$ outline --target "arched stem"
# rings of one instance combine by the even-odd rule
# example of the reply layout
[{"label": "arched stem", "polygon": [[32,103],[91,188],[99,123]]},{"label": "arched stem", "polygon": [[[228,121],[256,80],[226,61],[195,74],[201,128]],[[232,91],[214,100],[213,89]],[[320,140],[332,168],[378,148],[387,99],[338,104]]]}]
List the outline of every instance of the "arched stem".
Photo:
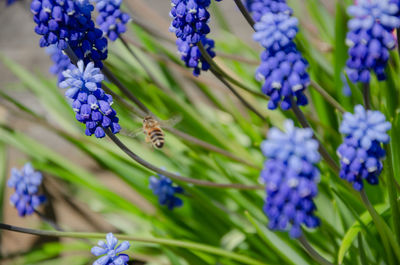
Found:
[{"label": "arched stem", "polygon": [[248,102],[226,81],[224,77],[212,68],[211,67],[211,72],[230,90],[242,103],[242,104],[254,113],[262,120],[265,122],[268,120],[259,112]]},{"label": "arched stem", "polygon": [[244,17],[251,27],[254,28],[255,22],[249,12],[248,12],[246,7],[244,6],[242,1],[240,0],[234,0],[234,1]]},{"label": "arched stem", "polygon": [[310,256],[317,262],[322,265],[332,265],[334,264],[330,262],[323,257],[312,247],[304,236],[303,234],[298,240]]},{"label": "arched stem", "polygon": [[[159,245],[179,247],[203,252],[238,261],[238,262],[242,264],[255,265],[267,265],[267,264],[249,257],[219,248],[199,243],[182,240],[178,240],[159,238],[149,238],[139,237],[121,234],[114,234],[120,240],[125,240],[138,242],[143,243],[155,244]],[[104,233],[91,233],[69,232],[38,230],[14,226],[2,223],[0,223],[0,229],[12,231],[22,233],[40,236],[62,237],[69,238],[96,239],[104,239],[107,235]]]},{"label": "arched stem", "polygon": [[113,134],[108,128],[105,131],[108,137],[123,151],[130,157],[137,162],[148,169],[155,172],[166,176],[172,179],[183,182],[193,184],[199,186],[214,188],[225,188],[245,190],[262,190],[266,187],[259,185],[255,185],[233,184],[223,184],[185,177],[172,173],[157,167],[150,163],[146,161],[137,155],[121,142],[118,137]]}]

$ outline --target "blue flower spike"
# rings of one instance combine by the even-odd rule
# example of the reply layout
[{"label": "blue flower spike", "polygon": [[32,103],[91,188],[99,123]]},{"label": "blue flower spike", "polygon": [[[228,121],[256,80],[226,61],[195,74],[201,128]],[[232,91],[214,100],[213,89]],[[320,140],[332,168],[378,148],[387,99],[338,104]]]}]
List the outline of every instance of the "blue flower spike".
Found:
[{"label": "blue flower spike", "polygon": [[111,233],[106,234],[106,241],[99,241],[98,246],[94,246],[91,250],[91,253],[96,256],[102,256],[95,261],[92,265],[127,265],[129,260],[129,255],[120,253],[127,250],[130,248],[130,244],[127,240],[118,245],[118,239]]},{"label": "blue flower spike", "polygon": [[118,133],[121,129],[116,111],[111,107],[113,100],[111,96],[105,93],[101,87],[101,83],[104,78],[99,68],[96,68],[92,62],[85,67],[83,61],[79,61],[76,66],[72,66],[72,69],[68,69],[63,72],[65,80],[59,84],[60,88],[68,88],[65,94],[69,100],[76,115],[76,119],[80,122],[86,125],[86,129],[85,133],[88,137],[94,134],[97,138],[102,138],[106,135],[104,129],[110,129],[113,134]]},{"label": "blue flower spike", "polygon": [[126,13],[122,12],[120,9],[121,3],[122,5],[122,0],[94,0],[96,3],[96,9],[98,10],[99,14],[96,20],[101,29],[104,33],[111,41],[115,41],[120,35],[126,32],[126,24],[131,21],[131,17]]},{"label": "blue flower spike", "polygon": [[256,79],[264,82],[262,89],[263,93],[270,97],[268,105],[268,109],[275,109],[279,107],[284,110],[289,110],[292,106],[293,102],[299,106],[303,106],[309,104],[304,92],[310,82],[310,79],[307,71],[308,67],[308,63],[302,56],[295,45],[294,40],[298,31],[298,19],[292,16],[292,11],[285,1],[261,0],[248,0],[246,4],[256,23],[254,26],[255,30],[253,37],[265,50],[261,55],[261,63],[256,72]]},{"label": "blue flower spike", "polygon": [[361,191],[364,186],[363,179],[372,185],[376,185],[380,182],[378,178],[383,168],[382,162],[386,154],[381,144],[386,144],[391,140],[387,132],[391,128],[391,124],[386,119],[384,115],[379,111],[367,110],[361,105],[355,106],[355,113],[345,113],[340,128],[340,132],[345,135],[344,141],[338,148],[337,153],[340,159],[341,166],[340,177],[350,182],[357,191]]},{"label": "blue flower spike", "polygon": [[12,205],[16,208],[20,216],[22,217],[33,214],[34,210],[38,208],[42,204],[46,201],[46,197],[39,194],[39,188],[42,182],[43,177],[41,173],[37,171],[35,171],[30,163],[26,163],[21,170],[14,168],[11,171],[11,176],[8,182],[8,187],[15,189],[15,193],[10,197],[10,201]]},{"label": "blue flower spike", "polygon": [[196,44],[200,42],[204,45],[211,58],[215,57],[215,52],[213,51],[214,45],[214,41],[206,37],[210,30],[208,23],[210,18],[210,14],[207,10],[211,2],[210,0],[171,0],[171,7],[170,16],[173,20],[170,27],[170,31],[175,33],[176,37],[178,38],[176,44],[182,60],[184,61],[187,67],[193,68],[193,74],[196,76],[200,75],[201,71],[206,71],[211,67],[202,56]]},{"label": "blue flower spike", "polygon": [[372,70],[376,75],[379,81],[386,80],[385,68],[389,59],[389,51],[395,48],[396,44],[396,40],[392,33],[395,29],[400,27],[399,6],[391,0],[359,0],[356,5],[350,6],[347,11],[352,18],[348,23],[349,31],[347,35],[346,42],[349,47],[349,58],[346,64],[349,78],[353,83],[359,82],[364,83],[370,83]]},{"label": "blue flower spike", "polygon": [[183,194],[184,192],[183,188],[179,186],[174,185],[171,179],[163,175],[158,174],[159,178],[152,176],[150,178],[150,183],[149,187],[158,198],[160,205],[166,205],[170,211],[176,207],[180,207],[183,205],[183,201],[175,195],[178,194]]},{"label": "blue flower spike", "polygon": [[33,0],[31,4],[31,10],[34,21],[37,25],[34,30],[38,35],[42,36],[39,42],[40,47],[47,47],[51,45],[56,45],[59,49],[64,50],[69,46],[74,52],[78,58],[86,63],[94,62],[97,67],[102,68],[102,60],[107,59],[107,39],[103,37],[103,33],[101,29],[96,28],[91,16],[94,7],[90,4],[88,0],[81,0],[77,1],[71,0],[62,1],[58,0]]},{"label": "blue flower spike", "polygon": [[261,173],[261,179],[266,185],[266,191],[267,195],[264,207],[264,212],[269,219],[269,228],[272,230],[289,231],[290,237],[295,238],[300,237],[302,233],[301,226],[304,225],[309,228],[314,228],[320,226],[320,221],[314,214],[316,207],[313,200],[318,194],[319,171],[316,165],[320,160],[320,156],[318,152],[318,142],[314,139],[312,130],[308,128],[306,129],[296,128],[291,120],[285,121],[285,133],[274,127],[269,131],[267,140],[263,142],[261,148],[264,155],[268,158]]}]

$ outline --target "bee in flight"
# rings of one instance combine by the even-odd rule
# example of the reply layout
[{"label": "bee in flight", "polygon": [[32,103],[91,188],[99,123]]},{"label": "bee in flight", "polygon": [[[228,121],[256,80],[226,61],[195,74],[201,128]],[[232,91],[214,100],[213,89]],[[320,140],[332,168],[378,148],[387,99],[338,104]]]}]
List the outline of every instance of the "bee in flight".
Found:
[{"label": "bee in flight", "polygon": [[165,141],[165,135],[162,128],[172,128],[176,123],[180,122],[182,118],[180,115],[176,116],[169,120],[165,121],[161,121],[150,115],[144,116],[142,128],[132,133],[125,134],[130,137],[135,137],[143,133],[145,134],[146,140],[147,143],[151,143],[153,147],[157,149],[161,149],[164,145]]},{"label": "bee in flight", "polygon": [[160,123],[154,118],[151,116],[146,116],[143,120],[143,131],[146,136],[146,142],[151,142],[153,146],[154,147],[160,149],[164,146],[165,139],[164,132],[162,131]]}]

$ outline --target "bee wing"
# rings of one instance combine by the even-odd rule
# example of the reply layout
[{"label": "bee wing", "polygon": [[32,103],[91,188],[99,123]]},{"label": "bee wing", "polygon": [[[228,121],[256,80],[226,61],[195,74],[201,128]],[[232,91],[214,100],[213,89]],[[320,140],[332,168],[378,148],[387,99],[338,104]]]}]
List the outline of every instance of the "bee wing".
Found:
[{"label": "bee wing", "polygon": [[138,128],[138,129],[131,131],[127,130],[123,130],[122,133],[122,135],[132,138],[135,138],[142,134],[143,134],[143,130],[142,128]]},{"label": "bee wing", "polygon": [[182,121],[182,115],[178,115],[180,114],[174,116],[170,119],[165,121],[160,121],[160,123],[161,127],[168,128],[174,127],[177,124]]}]

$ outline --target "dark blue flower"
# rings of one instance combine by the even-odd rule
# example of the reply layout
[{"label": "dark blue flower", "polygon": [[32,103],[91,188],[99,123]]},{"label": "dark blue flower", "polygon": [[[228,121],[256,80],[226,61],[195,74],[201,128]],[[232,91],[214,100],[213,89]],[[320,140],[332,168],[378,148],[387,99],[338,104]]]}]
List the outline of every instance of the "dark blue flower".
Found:
[{"label": "dark blue flower", "polygon": [[211,2],[210,0],[171,0],[172,6],[170,15],[173,19],[170,27],[170,31],[175,33],[178,39],[176,43],[183,60],[187,66],[194,69],[193,72],[197,77],[203,69],[204,72],[210,68],[209,64],[203,59],[196,43],[202,42],[211,58],[215,57],[215,54],[212,49],[214,48],[214,42],[206,37],[210,30],[208,23],[210,16],[209,12],[207,10]]},{"label": "dark blue flower", "polygon": [[354,114],[348,113],[344,114],[342,123],[340,127],[340,132],[346,136],[343,143],[339,147],[337,151],[340,158],[341,166],[340,177],[350,182],[356,190],[363,190],[363,179],[373,185],[377,185],[379,176],[383,168],[382,161],[385,156],[385,152],[381,145],[389,142],[390,138],[387,132],[391,127],[391,123],[387,122],[385,117],[380,111],[365,110],[363,106],[357,104]]},{"label": "dark blue flower", "polygon": [[389,51],[395,47],[396,43],[395,39],[392,33],[394,29],[400,27],[400,18],[398,17],[399,7],[395,4],[388,0],[359,0],[357,4],[348,8],[349,15],[353,17],[348,23],[349,31],[347,35],[346,43],[350,47],[349,52],[350,57],[347,62],[347,71],[349,78],[352,82],[356,82],[369,83],[371,71],[374,71],[379,80],[386,80],[385,70],[389,57]]},{"label": "dark blue flower", "polygon": [[62,72],[68,69],[72,69],[72,65],[70,60],[68,56],[67,55],[63,53],[63,51],[56,46],[52,45],[46,48],[46,52],[50,55],[52,61],[53,61],[54,65],[50,67],[50,72],[58,77],[58,83],[60,83],[65,80],[64,79]]},{"label": "dark blue flower", "polygon": [[171,210],[176,207],[179,207],[183,205],[183,201],[179,198],[174,195],[179,194],[183,194],[184,191],[182,187],[174,185],[171,179],[163,175],[158,174],[159,178],[152,176],[150,178],[150,188],[153,192],[158,198],[160,205],[165,205]]},{"label": "dark blue flower", "polygon": [[308,63],[302,56],[292,41],[290,44],[281,50],[276,51],[270,50],[265,50],[261,55],[261,64],[257,70],[256,77],[259,80],[264,80],[264,84],[262,88],[263,92],[270,97],[268,105],[268,109],[275,109],[280,105],[283,110],[288,110],[292,107],[291,97],[294,99],[297,105],[307,105],[308,101],[304,93],[304,91],[311,81],[307,72]]},{"label": "dark blue flower", "polygon": [[96,7],[99,13],[97,19],[97,23],[100,27],[100,28],[108,37],[111,41],[115,41],[118,37],[122,33],[126,32],[126,25],[131,19],[130,14],[125,13],[120,10],[120,6],[123,0],[94,0],[96,3]]},{"label": "dark blue flower", "polygon": [[13,206],[16,207],[20,216],[31,215],[37,207],[44,203],[46,199],[44,195],[39,195],[39,188],[42,182],[43,177],[41,173],[34,170],[31,164],[27,163],[20,171],[14,168],[12,169],[10,178],[8,181],[8,186],[15,189],[15,193],[10,197],[10,201]]},{"label": "dark blue flower", "polygon": [[[185,63],[187,67],[193,68],[193,73],[196,77],[200,74],[201,70],[206,71],[211,67],[208,63],[201,55],[201,53],[197,45],[189,43],[189,42],[178,39],[176,42],[181,58]],[[210,39],[203,37],[201,41],[206,50],[211,57],[215,57],[215,52],[213,51],[214,45],[214,41]]]},{"label": "dark blue flower", "polygon": [[247,7],[256,22],[255,27],[255,32],[253,38],[261,44],[266,49],[261,55],[261,64],[257,70],[256,74],[256,78],[265,82],[261,90],[270,98],[268,105],[268,109],[275,109],[280,106],[284,110],[289,110],[292,106],[292,98],[294,103],[301,106],[307,105],[308,101],[304,93],[304,91],[311,81],[307,72],[308,62],[304,59],[294,43],[294,39],[298,31],[297,25],[299,21],[292,16],[292,10],[287,6],[286,1],[268,0],[251,0],[246,2]]},{"label": "dark blue flower", "polygon": [[107,55],[107,42],[106,38],[102,37],[103,34],[101,30],[96,28],[91,18],[91,13],[93,10],[93,6],[89,4],[88,0],[72,1],[74,0],[33,0],[31,4],[31,11],[34,15],[33,19],[36,24],[35,32],[42,36],[39,43],[41,47],[47,47],[53,44],[62,50],[70,46],[80,60],[84,60],[86,64],[92,60],[97,67],[102,67],[102,60],[106,59]]},{"label": "dark blue flower", "polygon": [[116,115],[116,111],[111,106],[113,102],[112,97],[104,92],[101,88],[101,83],[105,77],[101,73],[99,68],[95,68],[93,63],[89,63],[85,68],[83,61],[78,61],[78,67],[74,66],[70,69],[63,72],[65,80],[58,85],[62,88],[68,88],[65,94],[71,103],[73,108],[76,113],[76,119],[80,122],[86,124],[86,135],[90,136],[93,134],[98,138],[104,137],[105,133],[104,129],[111,129],[111,132],[115,134],[119,132],[121,128],[119,124],[119,120]]},{"label": "dark blue flower", "polygon": [[314,165],[320,161],[320,156],[318,152],[318,142],[312,138],[313,134],[312,129],[302,129],[294,127],[293,121],[285,121],[285,133],[274,127],[269,131],[267,140],[263,142],[261,148],[264,154],[269,159],[264,163],[264,168],[261,173],[261,179],[266,185],[266,191],[267,195],[264,207],[264,211],[269,219],[269,228],[273,230],[279,230],[283,231],[290,230],[290,236],[297,239],[302,233],[301,228],[302,224],[309,228],[314,228],[320,225],[320,221],[314,214],[316,207],[313,201],[318,192],[317,185],[319,181],[319,169]]},{"label": "dark blue flower", "polygon": [[127,265],[129,260],[129,256],[125,254],[120,254],[120,253],[129,249],[130,245],[129,241],[125,241],[118,245],[118,239],[111,233],[106,234],[106,241],[99,241],[98,246],[94,246],[91,250],[91,253],[96,256],[102,256],[95,261],[92,265]]}]

